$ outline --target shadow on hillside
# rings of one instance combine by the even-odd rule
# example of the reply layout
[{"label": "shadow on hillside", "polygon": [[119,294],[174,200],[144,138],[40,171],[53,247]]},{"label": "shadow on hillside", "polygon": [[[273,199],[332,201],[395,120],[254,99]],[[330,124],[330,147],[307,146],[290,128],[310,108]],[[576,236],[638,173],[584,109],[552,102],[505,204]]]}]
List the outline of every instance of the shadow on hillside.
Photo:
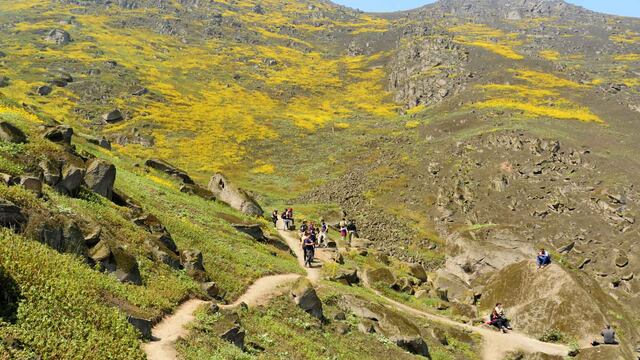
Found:
[{"label": "shadow on hillside", "polygon": [[6,322],[13,323],[17,320],[18,305],[21,298],[20,290],[18,285],[10,275],[6,273],[4,269],[0,267],[0,318]]}]

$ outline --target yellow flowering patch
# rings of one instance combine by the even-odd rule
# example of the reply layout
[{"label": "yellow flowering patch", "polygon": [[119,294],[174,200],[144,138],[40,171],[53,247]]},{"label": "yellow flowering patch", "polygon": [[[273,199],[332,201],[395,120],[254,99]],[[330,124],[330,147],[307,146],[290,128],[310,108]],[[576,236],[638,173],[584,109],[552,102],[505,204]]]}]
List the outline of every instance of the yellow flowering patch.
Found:
[{"label": "yellow flowering patch", "polygon": [[631,53],[629,54],[625,54],[619,55],[614,57],[614,60],[619,61],[629,62],[633,62],[640,61],[640,54],[636,53]]},{"label": "yellow flowering patch", "polygon": [[518,34],[512,33],[508,34],[499,29],[495,29],[483,24],[467,23],[467,24],[455,26],[448,29],[448,31],[455,34],[454,41],[461,44],[479,47],[497,54],[509,59],[518,60],[524,59],[523,56],[515,51],[513,47],[520,46],[524,43],[518,39]]},{"label": "yellow flowering patch", "polygon": [[624,33],[612,35],[609,37],[611,41],[619,43],[630,44],[635,44],[640,43],[640,33],[639,33],[632,31],[628,31]]},{"label": "yellow flowering patch", "polygon": [[556,51],[547,50],[545,51],[541,51],[540,50],[539,55],[545,59],[549,60],[554,61],[560,60],[560,53]]}]

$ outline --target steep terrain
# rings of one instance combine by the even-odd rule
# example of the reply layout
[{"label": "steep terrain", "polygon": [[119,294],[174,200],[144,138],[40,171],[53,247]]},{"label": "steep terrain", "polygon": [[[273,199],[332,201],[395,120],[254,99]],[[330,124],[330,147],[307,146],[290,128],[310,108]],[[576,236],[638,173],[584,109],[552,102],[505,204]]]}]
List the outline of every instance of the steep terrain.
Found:
[{"label": "steep terrain", "polygon": [[[327,253],[314,285],[296,284],[293,303],[287,294],[234,310],[201,309],[190,326],[191,333],[174,348],[180,358],[374,358],[384,356],[411,358],[429,353],[433,359],[477,359],[493,350],[464,328],[479,325],[496,302],[504,303],[521,340],[537,339],[585,348],[607,322],[615,326],[622,344],[616,348],[582,349],[579,358],[633,358],[640,339],[639,161],[640,103],[640,19],[603,15],[557,0],[445,0],[411,11],[389,14],[368,14],[321,0],[55,0],[0,0],[0,224],[5,229],[0,236],[0,358],[82,358],[92,352],[111,358],[144,358],[140,338],[150,338],[151,326],[190,297],[234,305],[257,279],[304,273],[284,240],[256,213],[294,206],[297,220],[324,218],[333,226],[343,217],[356,220],[361,238],[345,245],[332,229],[336,249]],[[554,265],[538,272],[531,262],[541,246],[551,251]],[[382,295],[416,311],[387,312]],[[510,358],[549,358],[528,347]],[[443,324],[418,314],[434,314],[465,326]],[[316,318],[319,303],[325,314]]]}]

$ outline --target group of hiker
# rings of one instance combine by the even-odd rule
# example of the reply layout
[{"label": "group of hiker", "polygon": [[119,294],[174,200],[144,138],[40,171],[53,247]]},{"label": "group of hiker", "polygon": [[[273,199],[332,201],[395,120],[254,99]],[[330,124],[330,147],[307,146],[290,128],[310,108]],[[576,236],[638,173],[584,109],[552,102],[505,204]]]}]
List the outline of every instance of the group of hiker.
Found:
[{"label": "group of hiker", "polygon": [[[299,229],[299,234],[304,255],[304,265],[307,267],[312,267],[316,247],[327,246],[329,227],[323,218],[317,227],[314,222],[303,220]],[[493,309],[487,323],[502,332],[506,333],[512,330],[509,319],[507,318],[505,310],[501,303],[497,303]],[[355,221],[344,218],[338,223],[338,228],[342,242],[350,246],[354,237],[358,238],[358,232]],[[272,213],[272,219],[274,227],[278,230],[278,221],[282,219],[283,230],[288,231],[296,230],[292,208],[287,208],[280,213],[276,209]],[[596,346],[601,344],[616,345],[618,344],[615,333],[611,325],[607,325],[601,333],[603,341],[593,340],[591,345]],[[537,254],[536,259],[537,270],[543,269],[551,264],[551,256],[549,252],[542,247]]]}]

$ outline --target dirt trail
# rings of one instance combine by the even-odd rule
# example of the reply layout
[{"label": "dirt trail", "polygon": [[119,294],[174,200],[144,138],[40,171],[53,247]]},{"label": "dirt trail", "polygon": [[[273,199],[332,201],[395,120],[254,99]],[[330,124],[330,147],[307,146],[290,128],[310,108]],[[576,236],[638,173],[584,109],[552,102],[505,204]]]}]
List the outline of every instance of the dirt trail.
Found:
[{"label": "dirt trail", "polygon": [[506,334],[486,328],[473,326],[457,322],[446,317],[418,310],[389,298],[373,288],[365,282],[365,286],[373,291],[381,298],[385,300],[390,307],[418,317],[443,324],[460,328],[483,336],[483,351],[482,356],[484,360],[493,360],[502,359],[507,353],[518,350],[528,353],[534,353],[538,352],[550,355],[566,356],[570,349],[566,345],[546,343],[516,332],[511,332]]},{"label": "dirt trail", "polygon": [[177,353],[175,347],[175,343],[178,339],[186,334],[186,330],[184,326],[194,320],[194,312],[202,305],[207,303],[206,301],[195,299],[187,301],[180,305],[172,315],[164,319],[153,328],[152,333],[154,340],[144,344],[143,348],[149,360],[173,360],[177,358]]}]

